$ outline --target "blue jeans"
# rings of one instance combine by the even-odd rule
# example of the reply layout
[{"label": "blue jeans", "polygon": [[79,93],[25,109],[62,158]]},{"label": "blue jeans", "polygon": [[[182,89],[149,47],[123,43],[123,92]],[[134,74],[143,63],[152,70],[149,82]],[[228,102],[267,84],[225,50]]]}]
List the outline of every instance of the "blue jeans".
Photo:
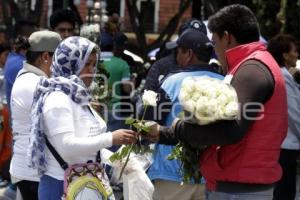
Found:
[{"label": "blue jeans", "polygon": [[38,196],[40,200],[61,200],[61,199],[63,195],[63,181],[61,181],[46,175],[43,175],[40,180],[38,192]]},{"label": "blue jeans", "polygon": [[216,192],[206,191],[206,200],[272,200],[273,196],[273,188],[271,189],[258,192],[244,193],[232,193]]}]

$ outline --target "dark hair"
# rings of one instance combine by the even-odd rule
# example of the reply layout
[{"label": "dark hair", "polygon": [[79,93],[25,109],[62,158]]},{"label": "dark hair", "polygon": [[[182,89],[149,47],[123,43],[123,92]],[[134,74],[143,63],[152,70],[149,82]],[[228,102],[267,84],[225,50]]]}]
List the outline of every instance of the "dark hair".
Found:
[{"label": "dark hair", "polygon": [[237,4],[233,4],[225,7],[220,10],[216,13],[213,16],[209,17],[208,27],[211,32],[217,33],[219,37],[223,36],[225,31],[226,31],[234,36],[236,40],[239,44],[244,44],[257,41],[259,40],[259,26],[256,18],[252,11],[248,7],[241,5]]},{"label": "dark hair", "polygon": [[26,61],[30,64],[34,64],[34,63],[37,59],[43,52],[39,52],[27,51],[26,54]]},{"label": "dark hair", "polygon": [[28,40],[25,36],[18,36],[14,41],[14,45],[13,43],[15,51],[18,53],[22,50],[28,50],[30,48],[30,44]]},{"label": "dark hair", "polygon": [[284,62],[283,54],[286,53],[287,53],[291,50],[292,46],[290,45],[294,44],[297,48],[297,42],[295,38],[291,35],[287,34],[279,34],[269,40],[267,49],[269,51],[276,61],[280,66],[284,66],[285,63]]},{"label": "dark hair", "polygon": [[[198,60],[204,62],[208,63],[210,60],[213,54],[213,46],[207,45],[205,51],[202,47],[201,51],[196,51],[192,49],[191,49],[196,56]],[[181,50],[185,53],[187,52],[189,48],[183,47],[178,47],[182,49]]]},{"label": "dark hair", "polygon": [[[33,65],[34,63],[41,54],[45,52],[37,52],[31,51],[27,51],[26,54],[26,62]],[[54,52],[49,52],[47,53],[51,56],[53,56]]]},{"label": "dark hair", "polygon": [[33,32],[35,28],[35,26],[34,22],[26,20],[21,20],[17,21],[14,27],[15,38],[16,37],[19,35],[24,36],[24,27],[28,27],[32,29],[29,30]]},{"label": "dark hair", "polygon": [[59,9],[61,10],[57,10],[51,15],[50,20],[50,26],[52,29],[56,29],[55,28],[59,23],[63,22],[67,22],[71,24],[75,29],[76,17],[73,11],[66,9]]},{"label": "dark hair", "polygon": [[10,51],[11,49],[11,47],[9,43],[4,43],[0,44],[0,54],[6,51]]}]

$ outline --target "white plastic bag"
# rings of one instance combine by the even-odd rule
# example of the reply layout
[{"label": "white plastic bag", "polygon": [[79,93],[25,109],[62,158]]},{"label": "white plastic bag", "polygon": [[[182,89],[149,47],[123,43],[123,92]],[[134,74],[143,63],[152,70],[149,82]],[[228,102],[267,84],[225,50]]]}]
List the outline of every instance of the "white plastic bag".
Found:
[{"label": "white plastic bag", "polygon": [[[150,165],[152,161],[152,157],[151,154],[146,154],[142,156],[132,153],[130,157],[127,165],[122,176],[123,188],[123,192],[124,200],[152,200],[153,193],[154,191],[154,187],[152,183],[145,172],[145,171]],[[111,182],[115,182],[115,183],[119,182],[118,178],[120,174],[124,161],[116,161],[112,163],[108,159],[113,153],[108,150],[104,148],[101,152],[101,157],[103,162],[112,166],[113,168],[113,172]]]}]

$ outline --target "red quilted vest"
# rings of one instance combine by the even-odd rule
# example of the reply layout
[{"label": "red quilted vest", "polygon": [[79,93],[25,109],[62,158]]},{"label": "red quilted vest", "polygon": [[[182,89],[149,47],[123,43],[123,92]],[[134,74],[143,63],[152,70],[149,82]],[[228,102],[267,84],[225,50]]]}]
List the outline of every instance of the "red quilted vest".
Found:
[{"label": "red quilted vest", "polygon": [[262,119],[255,121],[250,128],[242,140],[235,144],[222,146],[212,146],[206,151],[200,160],[200,169],[207,182],[208,189],[212,190],[216,190],[216,181],[224,181],[242,183],[270,184],[274,183],[280,179],[282,173],[281,168],[278,162],[281,144],[287,133],[287,99],[284,80],[278,65],[271,55],[267,51],[263,44],[258,42],[238,46],[227,51],[226,54],[229,74],[234,75],[239,68],[241,64],[250,59],[255,59],[265,64],[269,69],[274,77],[275,83],[274,93],[271,97],[264,105],[264,109],[260,112]]}]

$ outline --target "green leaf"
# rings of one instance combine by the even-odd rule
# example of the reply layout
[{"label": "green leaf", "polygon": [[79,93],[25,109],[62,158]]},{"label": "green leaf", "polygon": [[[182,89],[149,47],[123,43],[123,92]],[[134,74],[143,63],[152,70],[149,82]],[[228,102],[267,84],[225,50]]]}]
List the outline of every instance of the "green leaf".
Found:
[{"label": "green leaf", "polygon": [[138,130],[139,133],[142,128],[141,124],[138,122],[139,123],[135,123],[131,124]]},{"label": "green leaf", "polygon": [[116,161],[117,160],[121,160],[119,159],[120,157],[119,152],[116,152],[110,156],[109,160],[112,162]]},{"label": "green leaf", "polygon": [[136,119],[131,118],[127,118],[125,121],[126,126],[127,125],[131,125],[136,122]]},{"label": "green leaf", "polygon": [[183,111],[178,114],[178,118],[183,119],[185,118],[185,115]]},{"label": "green leaf", "polygon": [[142,131],[146,132],[146,133],[150,132],[151,128],[152,127],[145,126],[143,128],[142,126]]}]

